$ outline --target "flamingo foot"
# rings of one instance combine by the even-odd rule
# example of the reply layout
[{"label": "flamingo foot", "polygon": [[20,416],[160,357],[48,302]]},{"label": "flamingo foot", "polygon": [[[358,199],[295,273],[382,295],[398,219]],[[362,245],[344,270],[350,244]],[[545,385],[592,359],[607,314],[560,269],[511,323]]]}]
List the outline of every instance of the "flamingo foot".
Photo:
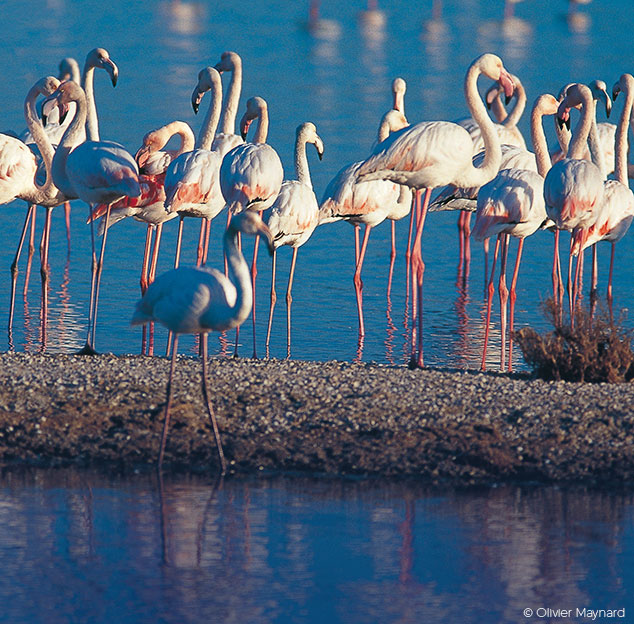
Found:
[{"label": "flamingo foot", "polygon": [[75,355],[97,355],[99,354],[87,341],[84,346],[84,347],[75,353]]}]

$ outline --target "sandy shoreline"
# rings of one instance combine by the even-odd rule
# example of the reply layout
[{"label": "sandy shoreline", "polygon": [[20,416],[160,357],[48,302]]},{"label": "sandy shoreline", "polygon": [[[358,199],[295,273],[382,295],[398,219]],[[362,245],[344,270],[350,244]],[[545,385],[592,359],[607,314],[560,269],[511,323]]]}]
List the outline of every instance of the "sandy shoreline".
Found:
[{"label": "sandy shoreline", "polygon": [[[464,482],[516,479],[626,482],[634,479],[634,385],[550,383],[523,377],[461,371],[419,370],[371,364],[217,358],[210,360],[210,387],[231,469],[241,472],[261,469],[313,471],[344,474],[414,475],[434,479],[450,479]],[[156,462],[169,364],[165,358],[100,356],[94,357],[33,355],[0,354],[0,462],[70,463],[84,465],[104,463],[129,467]],[[172,426],[166,452],[166,465],[205,470],[217,460],[200,390],[200,362],[186,356],[179,360]]]}]

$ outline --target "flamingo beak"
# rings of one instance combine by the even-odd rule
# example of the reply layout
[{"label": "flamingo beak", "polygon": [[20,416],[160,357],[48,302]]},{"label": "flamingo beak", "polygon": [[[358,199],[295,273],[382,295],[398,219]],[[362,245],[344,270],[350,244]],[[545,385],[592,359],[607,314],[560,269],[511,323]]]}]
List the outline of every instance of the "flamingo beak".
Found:
[{"label": "flamingo beak", "polygon": [[103,62],[105,63],[104,68],[110,76],[113,87],[117,87],[116,86],[118,79],[118,66],[110,59],[108,59]]},{"label": "flamingo beak", "polygon": [[203,93],[199,90],[198,86],[193,90],[191,101],[193,110],[196,115],[199,109],[200,103],[202,101]]},{"label": "flamingo beak", "polygon": [[315,145],[317,151],[318,157],[320,161],[323,159],[324,147],[323,142],[319,136],[316,136]]},{"label": "flamingo beak", "polygon": [[150,151],[149,147],[145,145],[139,149],[135,155],[135,159],[139,167],[142,168],[147,161],[150,155]]},{"label": "flamingo beak", "polygon": [[612,95],[612,99],[615,101],[617,97],[621,91],[620,83],[618,82],[613,86]]},{"label": "flamingo beak", "polygon": [[262,222],[258,229],[259,233],[266,239],[267,247],[270,255],[272,256],[275,250],[272,234],[267,225]]},{"label": "flamingo beak", "polygon": [[514,82],[510,74],[502,67],[498,81],[500,85],[504,91],[505,95],[505,101],[507,105],[513,95],[515,87]]},{"label": "flamingo beak", "polygon": [[564,101],[559,105],[556,116],[557,123],[560,129],[566,126],[570,131],[570,110],[567,106]]},{"label": "flamingo beak", "polygon": [[243,140],[246,140],[247,134],[252,121],[251,119],[246,119],[248,118],[243,117],[240,124],[240,128],[241,136]]}]

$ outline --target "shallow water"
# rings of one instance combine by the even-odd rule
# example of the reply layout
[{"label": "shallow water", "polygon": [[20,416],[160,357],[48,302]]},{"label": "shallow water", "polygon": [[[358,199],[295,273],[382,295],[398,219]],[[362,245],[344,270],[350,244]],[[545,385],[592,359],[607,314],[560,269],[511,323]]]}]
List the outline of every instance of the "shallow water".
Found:
[{"label": "shallow water", "polygon": [[[433,19],[431,3],[381,2],[386,18],[384,28],[370,28],[359,18],[364,2],[321,2],[321,15],[336,24],[317,37],[306,30],[307,2],[237,0],[231,3],[167,2],[136,3],[56,0],[36,1],[28,12],[21,1],[3,2],[0,60],[6,84],[0,95],[1,127],[22,129],[22,97],[37,78],[56,71],[58,60],[69,54],[81,59],[95,45],[107,47],[120,70],[119,86],[113,90],[103,72],[97,72],[96,86],[102,138],[117,139],[134,152],[146,131],[178,117],[191,123],[196,132],[202,122],[191,112],[190,97],[199,69],[218,60],[222,50],[235,49],[244,59],[244,84],[241,111],[247,98],[258,93],[269,101],[271,120],[269,142],[279,151],[288,177],[292,175],[294,130],[301,121],[313,120],[325,142],[324,162],[309,155],[315,189],[319,198],[328,181],[344,164],[366,156],[374,140],[379,117],[391,106],[390,83],[396,75],[407,79],[406,111],[410,120],[453,119],[466,115],[461,83],[468,63],[485,50],[500,53],[507,67],[523,79],[530,103],[543,91],[557,92],[566,81],[603,78],[609,87],[627,70],[634,16],[628,0],[594,3],[581,7],[583,19],[567,22],[564,3],[527,2],[516,5],[516,20],[502,24],[502,4],[470,0],[440,3],[440,18]],[[293,293],[293,357],[318,360],[337,359],[401,363],[405,358],[406,315],[403,249],[407,234],[407,219],[397,224],[398,252],[390,302],[386,297],[390,247],[390,227],[385,223],[372,232],[363,274],[366,338],[358,345],[356,307],[353,288],[353,229],[344,222],[320,227],[300,251]],[[483,333],[483,254],[474,243],[470,276],[464,288],[457,279],[456,215],[434,213],[427,221],[423,244],[425,262],[424,341],[428,365],[477,366]],[[62,210],[55,210],[51,246],[50,314],[46,349],[51,352],[69,352],[83,345],[89,282],[89,228],[84,224],[88,208],[74,201],[72,213],[72,253],[67,257]],[[138,283],[145,226],[129,219],[112,228],[104,271],[97,338],[98,349],[122,354],[140,351],[140,330],[128,324],[139,291]],[[539,305],[549,294],[552,235],[540,232],[527,241],[518,287],[517,326],[547,327]],[[20,350],[37,350],[41,345],[39,276],[33,272],[26,297],[22,296],[25,260],[21,263],[14,333],[3,345]],[[9,268],[25,213],[24,204],[17,202],[0,210],[0,267],[5,266],[5,286],[0,293],[0,321],[8,318]],[[278,303],[270,355],[286,356],[284,295],[291,250],[279,251]],[[616,308],[628,307],[633,292],[628,268],[634,260],[630,234],[619,245],[615,275]],[[258,351],[264,353],[271,260],[261,252],[257,293]],[[172,264],[176,223],[166,225],[159,272]],[[221,266],[220,243],[224,217],[213,223],[210,265]],[[186,223],[185,257],[193,259],[198,224]],[[495,311],[490,362],[498,360],[499,322]],[[241,354],[253,352],[249,323],[241,335]],[[608,244],[600,251],[601,288],[605,288]],[[218,353],[231,349],[214,337],[210,347]],[[164,352],[165,331],[157,331],[157,353]],[[527,114],[519,125],[528,137]],[[181,347],[195,352],[193,339]]]},{"label": "shallow water", "polygon": [[506,485],[466,490],[404,482],[265,476],[214,483],[211,478],[172,476],[159,483],[153,473],[121,477],[70,470],[5,470],[0,477],[0,513],[3,528],[0,540],[2,620],[13,622],[283,622],[354,622],[449,623],[555,621],[547,618],[523,618],[523,609],[624,609],[633,610],[634,529],[632,493],[589,489]]}]

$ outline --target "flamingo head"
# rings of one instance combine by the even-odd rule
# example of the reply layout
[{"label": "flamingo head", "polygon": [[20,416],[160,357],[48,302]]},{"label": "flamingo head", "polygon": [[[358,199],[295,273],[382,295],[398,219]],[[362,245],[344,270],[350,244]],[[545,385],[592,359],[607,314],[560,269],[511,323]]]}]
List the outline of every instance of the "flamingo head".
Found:
[{"label": "flamingo head", "polygon": [[612,91],[612,97],[614,101],[618,95],[622,91],[629,93],[634,93],[634,78],[631,74],[623,73],[620,78],[615,84]]},{"label": "flamingo head", "polygon": [[100,68],[105,70],[110,76],[113,87],[116,86],[118,78],[118,67],[110,58],[108,51],[102,48],[95,48],[89,52],[86,58],[85,67],[84,71],[90,68]]},{"label": "flamingo head", "polygon": [[607,86],[605,82],[601,80],[594,80],[588,84],[593,96],[595,101],[603,101],[605,107],[606,115],[609,119],[612,107],[612,101],[609,95],[607,90]]},{"label": "flamingo head", "polygon": [[239,58],[238,54],[232,51],[224,51],[221,56],[221,60],[213,67],[221,74],[226,71],[233,71],[235,67],[236,63]]},{"label": "flamingo head", "polygon": [[206,67],[199,72],[198,78],[198,82],[192,94],[191,102],[193,110],[197,114],[204,94],[209,90],[221,90],[221,81],[219,72],[214,67]]},{"label": "flamingo head", "polygon": [[240,122],[240,130],[243,141],[245,140],[250,126],[253,120],[261,116],[267,109],[266,101],[262,98],[257,96],[250,98],[247,102],[247,109]]},{"label": "flamingo head", "polygon": [[139,167],[142,168],[146,163],[149,157],[154,153],[160,150],[165,144],[165,139],[162,133],[162,127],[161,129],[150,131],[143,138],[143,144],[135,154],[135,159]]},{"label": "flamingo head", "polygon": [[559,105],[557,116],[557,122],[561,128],[564,124],[570,130],[570,119],[569,112],[571,108],[580,108],[582,105],[587,106],[592,103],[593,97],[589,87],[579,83],[575,83],[567,86],[564,96]]},{"label": "flamingo head", "polygon": [[404,79],[398,77],[393,80],[392,84],[393,102],[393,109],[404,112],[404,97],[406,90],[406,83]]},{"label": "flamingo head", "polygon": [[312,122],[306,122],[297,127],[296,136],[298,141],[304,141],[307,143],[311,143],[315,145],[319,159],[322,160],[324,149],[322,138],[317,134],[316,127]]},{"label": "flamingo head", "polygon": [[69,110],[69,104],[73,101],[85,100],[85,96],[82,88],[74,82],[69,80],[60,83],[56,90],[43,100],[42,105],[42,113],[43,123],[45,124],[46,118],[56,106],[59,110],[60,116],[59,115],[60,123],[63,123]]},{"label": "flamingo head", "polygon": [[58,78],[61,80],[73,80],[76,82],[80,82],[80,73],[79,66],[77,62],[74,58],[70,57],[66,57],[61,60],[58,67],[59,71]]},{"label": "flamingo head", "polygon": [[486,53],[481,56],[474,61],[471,66],[479,69],[480,72],[497,82],[505,94],[507,105],[512,96],[515,88],[515,84],[511,75],[504,67],[502,60],[496,54]]},{"label": "flamingo head", "polygon": [[245,234],[254,235],[261,235],[265,238],[270,255],[274,252],[274,248],[273,237],[268,227],[263,221],[257,212],[249,210],[245,210],[232,217],[227,232],[232,233],[240,232]]}]

